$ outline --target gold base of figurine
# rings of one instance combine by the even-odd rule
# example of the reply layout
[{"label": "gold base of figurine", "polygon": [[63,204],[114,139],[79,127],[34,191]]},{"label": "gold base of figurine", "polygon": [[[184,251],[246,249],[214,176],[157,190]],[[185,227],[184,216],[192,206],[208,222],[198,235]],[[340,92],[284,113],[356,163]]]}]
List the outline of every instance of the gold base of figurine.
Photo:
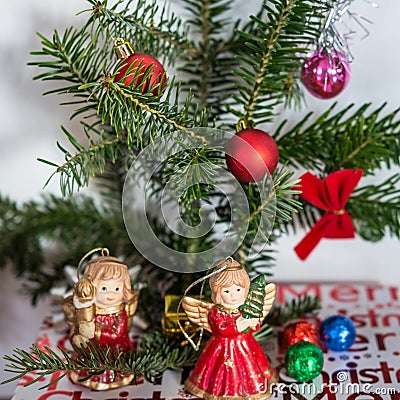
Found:
[{"label": "gold base of figurine", "polygon": [[121,387],[126,386],[133,380],[134,376],[133,374],[129,375],[126,375],[120,379],[110,382],[106,382],[94,381],[90,379],[83,380],[84,378],[76,371],[69,371],[68,375],[70,379],[73,383],[88,387],[94,390],[101,391],[113,389]]},{"label": "gold base of figurine", "polygon": [[206,400],[262,400],[270,398],[273,393],[270,389],[271,389],[271,384],[278,382],[278,378],[275,372],[270,380],[270,384],[269,388],[266,392],[262,393],[251,394],[244,396],[227,396],[225,395],[221,396],[217,396],[206,392],[196,386],[191,382],[187,378],[185,382],[185,387],[187,391],[196,396]]}]

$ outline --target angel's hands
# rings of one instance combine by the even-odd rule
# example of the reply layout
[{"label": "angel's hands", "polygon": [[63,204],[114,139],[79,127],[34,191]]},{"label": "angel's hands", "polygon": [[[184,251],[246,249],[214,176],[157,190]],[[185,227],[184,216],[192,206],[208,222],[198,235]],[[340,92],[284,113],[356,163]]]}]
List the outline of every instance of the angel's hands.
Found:
[{"label": "angel's hands", "polygon": [[236,325],[239,332],[243,332],[249,328],[253,328],[258,325],[260,321],[259,318],[255,318],[247,319],[241,316],[236,320]]},{"label": "angel's hands", "polygon": [[85,345],[90,339],[94,338],[95,334],[95,323],[92,321],[88,322],[83,322],[79,324],[78,329],[78,334],[74,335],[73,339],[73,343],[77,346],[80,347],[81,345]]}]

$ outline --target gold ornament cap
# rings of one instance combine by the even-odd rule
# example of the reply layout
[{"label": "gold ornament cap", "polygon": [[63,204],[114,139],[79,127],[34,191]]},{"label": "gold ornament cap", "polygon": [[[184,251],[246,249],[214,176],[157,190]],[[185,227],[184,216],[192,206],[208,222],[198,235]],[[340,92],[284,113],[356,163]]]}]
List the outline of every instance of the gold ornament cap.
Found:
[{"label": "gold ornament cap", "polygon": [[243,118],[239,120],[236,125],[236,132],[238,133],[246,129],[250,129],[254,128],[254,124],[253,121],[247,118]]},{"label": "gold ornament cap", "polygon": [[134,54],[134,50],[129,42],[124,40],[123,38],[116,38],[114,41],[114,51],[118,59],[121,60],[128,58],[130,55]]}]

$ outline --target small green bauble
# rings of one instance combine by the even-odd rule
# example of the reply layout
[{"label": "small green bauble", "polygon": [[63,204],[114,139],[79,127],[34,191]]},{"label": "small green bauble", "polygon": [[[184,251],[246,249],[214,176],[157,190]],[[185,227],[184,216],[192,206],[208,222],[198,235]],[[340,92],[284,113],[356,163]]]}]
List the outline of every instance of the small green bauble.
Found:
[{"label": "small green bauble", "polygon": [[301,341],[290,346],[285,355],[285,364],[288,374],[299,382],[307,382],[319,375],[322,370],[324,361],[321,349],[313,343],[305,341]]}]

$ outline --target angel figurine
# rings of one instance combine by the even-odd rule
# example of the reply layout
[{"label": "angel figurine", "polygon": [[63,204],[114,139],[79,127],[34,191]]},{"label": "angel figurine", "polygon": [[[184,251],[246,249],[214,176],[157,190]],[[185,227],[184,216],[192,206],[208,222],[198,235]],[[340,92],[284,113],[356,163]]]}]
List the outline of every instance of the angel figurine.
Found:
[{"label": "angel figurine", "polygon": [[274,370],[264,352],[252,334],[260,329],[261,321],[266,317],[274,302],[276,288],[273,283],[266,285],[263,277],[263,299],[258,317],[253,317],[249,314],[245,315],[244,307],[250,296],[249,290],[251,282],[246,270],[237,262],[229,258],[217,266],[214,272],[210,274],[209,283],[211,290],[211,303],[185,296],[182,300],[182,305],[190,321],[211,332],[212,336],[206,344],[194,368],[185,382],[185,387],[190,393],[206,400],[261,399],[267,398],[271,395],[270,388],[271,382],[275,381],[275,375]]},{"label": "angel figurine", "polygon": [[[139,292],[131,289],[131,281],[127,266],[116,258],[109,256],[108,249],[101,248],[102,255],[88,262],[84,274],[75,285],[73,295],[65,299],[63,308],[70,330],[70,340],[77,347],[86,346],[90,340],[106,349],[110,348],[116,355],[120,351],[128,351],[133,350],[133,345],[129,337],[129,331],[132,324],[132,318],[136,310]],[[70,371],[69,376],[72,381],[89,387],[96,390],[104,390],[126,385],[133,379],[133,375],[126,375],[116,374],[112,371],[106,371],[102,374],[93,376],[88,379],[88,370]],[[83,258],[78,267],[78,274],[83,260],[89,255],[100,249],[95,249]]]}]

